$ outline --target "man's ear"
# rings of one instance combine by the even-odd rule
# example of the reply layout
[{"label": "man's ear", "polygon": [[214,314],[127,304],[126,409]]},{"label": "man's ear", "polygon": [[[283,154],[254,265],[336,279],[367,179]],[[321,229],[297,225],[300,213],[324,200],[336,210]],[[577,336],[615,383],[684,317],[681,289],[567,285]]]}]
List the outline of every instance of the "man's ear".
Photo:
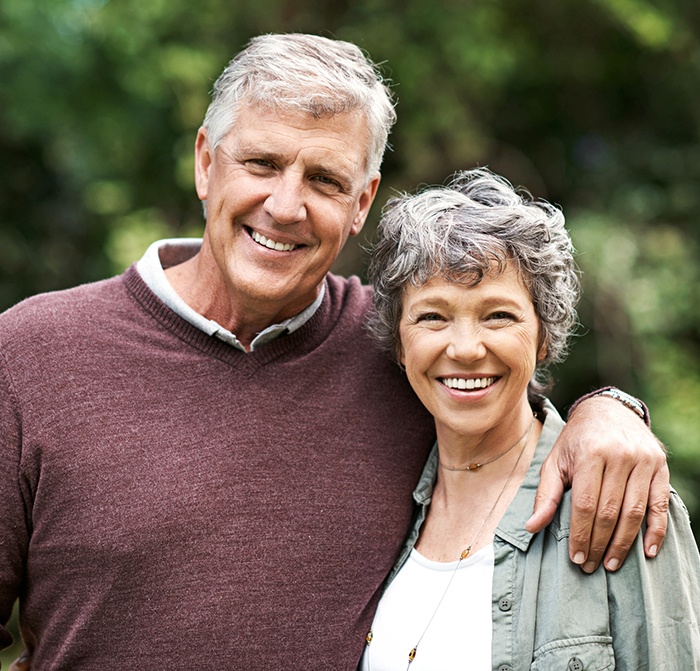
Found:
[{"label": "man's ear", "polygon": [[350,230],[350,235],[355,236],[361,231],[376,195],[379,184],[381,180],[381,176],[378,172],[368,183],[359,198],[358,210]]},{"label": "man's ear", "polygon": [[207,129],[200,126],[195,143],[195,181],[196,191],[199,199],[203,201],[207,199],[208,193],[208,185],[210,172],[213,160],[213,149],[210,147],[207,135]]}]

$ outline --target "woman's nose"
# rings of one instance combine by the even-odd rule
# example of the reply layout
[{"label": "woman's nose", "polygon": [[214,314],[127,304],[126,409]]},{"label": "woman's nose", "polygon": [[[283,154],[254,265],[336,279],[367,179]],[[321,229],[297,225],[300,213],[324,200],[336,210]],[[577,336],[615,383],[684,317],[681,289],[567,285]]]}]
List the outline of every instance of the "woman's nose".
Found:
[{"label": "woman's nose", "polygon": [[447,356],[456,361],[468,362],[482,359],[486,354],[487,349],[485,345],[481,331],[478,327],[473,325],[459,324],[451,327],[450,340],[447,347]]}]

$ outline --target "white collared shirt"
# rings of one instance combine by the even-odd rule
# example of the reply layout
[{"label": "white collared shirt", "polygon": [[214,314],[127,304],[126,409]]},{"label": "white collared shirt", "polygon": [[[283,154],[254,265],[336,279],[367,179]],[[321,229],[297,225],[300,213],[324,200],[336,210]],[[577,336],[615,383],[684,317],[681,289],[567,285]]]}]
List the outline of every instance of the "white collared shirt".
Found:
[{"label": "white collared shirt", "polygon": [[[159,240],[151,244],[135,267],[143,280],[156,296],[175,313],[199,329],[245,352],[245,348],[233,333],[213,320],[208,319],[190,307],[176,292],[166,277],[161,256],[168,253],[177,255],[180,262],[195,255],[201,247],[202,240],[197,238],[176,238]],[[291,333],[303,326],[315,313],[321,304],[325,293],[325,282],[315,301],[301,312],[277,324],[270,325],[258,334],[251,342],[250,351],[282,335]]]}]

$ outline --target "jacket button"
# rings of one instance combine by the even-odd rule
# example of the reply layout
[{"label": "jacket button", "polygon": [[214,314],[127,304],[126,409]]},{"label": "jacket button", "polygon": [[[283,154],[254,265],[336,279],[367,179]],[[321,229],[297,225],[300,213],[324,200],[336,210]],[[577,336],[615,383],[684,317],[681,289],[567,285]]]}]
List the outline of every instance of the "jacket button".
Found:
[{"label": "jacket button", "polygon": [[569,660],[567,670],[570,671],[583,671],[584,667],[583,662],[577,657],[573,657]]},{"label": "jacket button", "polygon": [[508,611],[512,608],[512,603],[511,599],[504,597],[499,600],[499,609],[502,611]]},{"label": "jacket button", "polygon": [[505,664],[498,667],[498,671],[513,671],[513,667],[509,665]]}]

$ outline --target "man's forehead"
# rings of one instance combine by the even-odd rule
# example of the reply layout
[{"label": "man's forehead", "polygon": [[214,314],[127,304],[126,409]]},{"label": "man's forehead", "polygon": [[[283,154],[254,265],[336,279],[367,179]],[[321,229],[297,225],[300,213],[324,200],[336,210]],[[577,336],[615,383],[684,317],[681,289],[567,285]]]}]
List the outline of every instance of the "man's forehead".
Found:
[{"label": "man's forehead", "polygon": [[360,127],[366,131],[368,126],[366,116],[358,109],[352,109],[347,111],[334,113],[329,112],[321,115],[317,115],[305,110],[282,105],[270,105],[252,102],[244,102],[238,106],[230,131],[243,130],[254,127],[263,128],[269,123],[300,129],[325,129],[334,128],[338,129],[350,126],[355,128]]}]

